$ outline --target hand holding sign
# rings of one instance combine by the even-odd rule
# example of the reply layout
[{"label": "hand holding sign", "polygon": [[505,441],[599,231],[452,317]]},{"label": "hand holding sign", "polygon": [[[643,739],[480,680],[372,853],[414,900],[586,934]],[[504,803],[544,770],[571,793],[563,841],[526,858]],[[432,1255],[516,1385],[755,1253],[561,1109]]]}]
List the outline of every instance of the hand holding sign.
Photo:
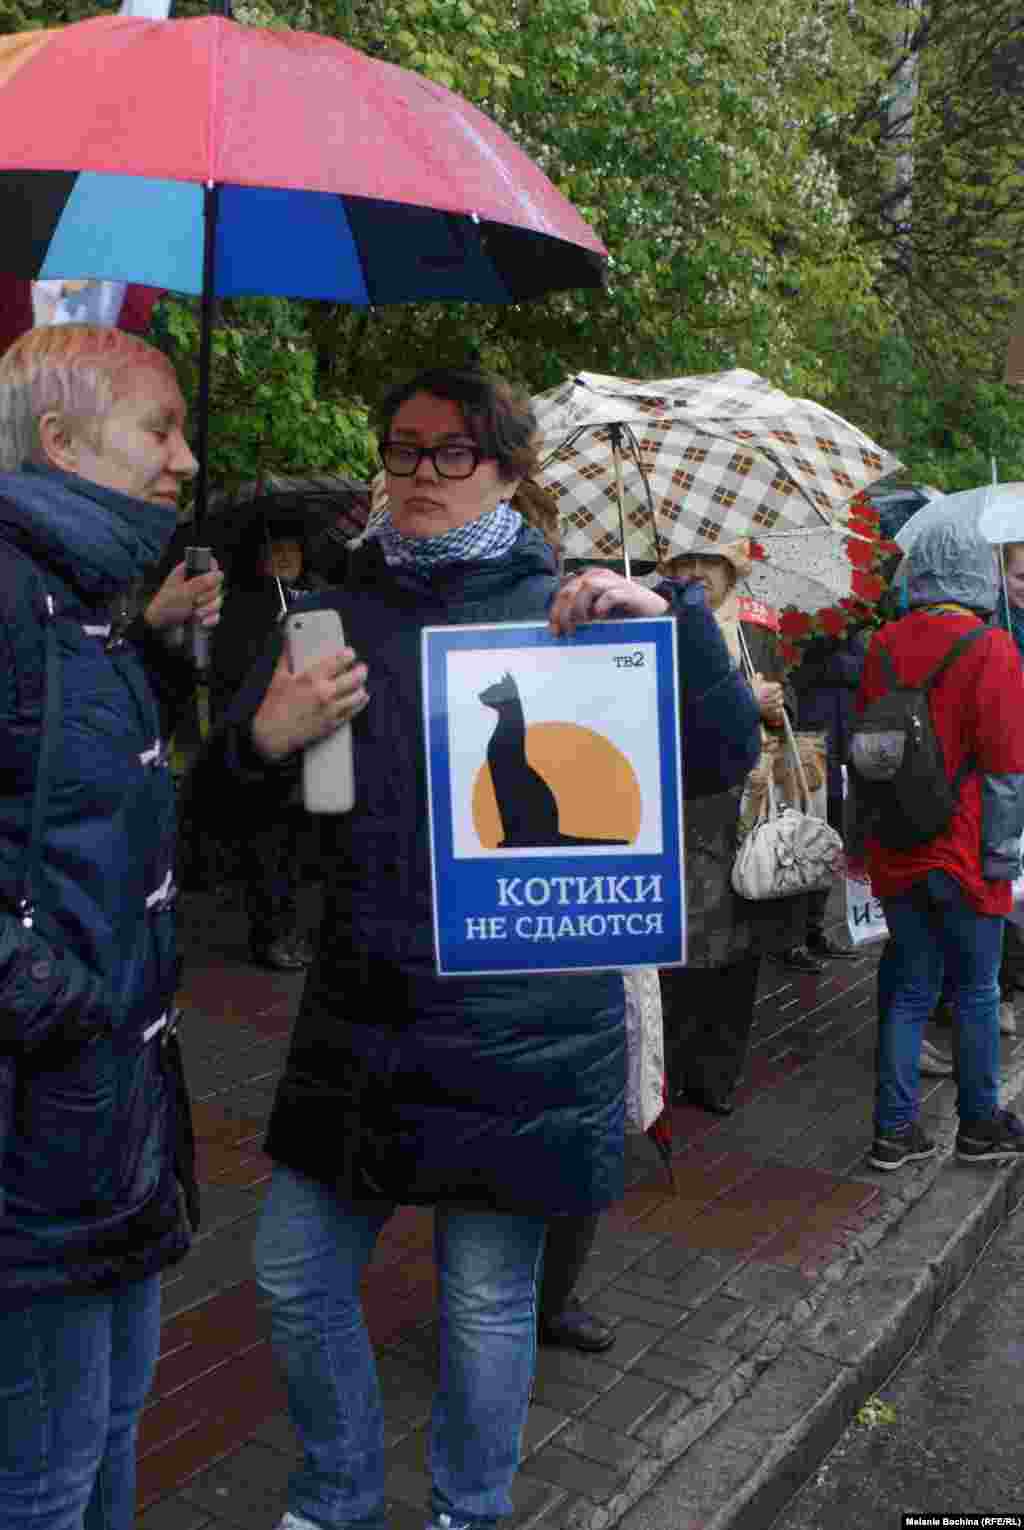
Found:
[{"label": "hand holding sign", "polygon": [[591,567],[570,576],[564,583],[552,603],[549,614],[550,631],[556,636],[572,636],[579,624],[616,616],[663,616],[669,611],[668,603],[654,591],[630,581],[609,568]]}]

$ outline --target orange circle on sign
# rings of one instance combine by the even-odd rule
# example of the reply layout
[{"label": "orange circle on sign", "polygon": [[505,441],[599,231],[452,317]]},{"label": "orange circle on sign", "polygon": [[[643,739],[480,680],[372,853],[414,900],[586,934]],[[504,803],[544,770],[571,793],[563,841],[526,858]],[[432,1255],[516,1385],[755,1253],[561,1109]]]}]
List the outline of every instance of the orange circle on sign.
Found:
[{"label": "orange circle on sign", "polygon": [[[559,832],[585,839],[635,841],[640,831],[642,816],[642,799],[639,783],[629,760],[601,734],[574,723],[544,722],[526,728],[525,747],[528,764],[543,777],[558,801]],[[489,766],[485,763],[475,777],[472,800],[473,825],[483,848],[498,849],[504,836]]]}]

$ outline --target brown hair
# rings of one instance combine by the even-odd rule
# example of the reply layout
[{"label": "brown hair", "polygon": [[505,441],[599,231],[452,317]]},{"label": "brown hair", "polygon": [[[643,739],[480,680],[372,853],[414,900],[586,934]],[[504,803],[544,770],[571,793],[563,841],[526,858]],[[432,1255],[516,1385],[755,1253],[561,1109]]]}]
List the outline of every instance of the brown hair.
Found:
[{"label": "brown hair", "polygon": [[552,493],[531,479],[523,478],[510,502],[511,506],[522,515],[524,521],[541,532],[556,554],[561,552],[561,538],[557,502]]},{"label": "brown hair", "polygon": [[424,371],[392,389],[378,407],[376,424],[380,440],[386,439],[395,415],[402,405],[419,392],[455,403],[461,409],[467,430],[483,454],[497,461],[499,477],[507,481],[528,477],[537,464],[537,421],[529,398],[503,379],[475,369],[437,368]]}]

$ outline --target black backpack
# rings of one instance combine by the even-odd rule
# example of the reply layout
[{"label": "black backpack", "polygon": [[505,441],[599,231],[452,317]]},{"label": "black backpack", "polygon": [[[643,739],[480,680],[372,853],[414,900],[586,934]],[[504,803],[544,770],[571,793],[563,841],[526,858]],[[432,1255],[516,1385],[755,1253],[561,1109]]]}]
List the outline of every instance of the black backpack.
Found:
[{"label": "black backpack", "polygon": [[940,677],[973,642],[989,630],[982,625],[960,637],[936,666],[917,685],[902,684],[889,651],[882,645],[879,652],[892,688],[865,708],[852,732],[847,763],[859,815],[864,814],[866,831],[887,848],[905,852],[931,841],[949,826],[964,778],[973,764],[968,757],[951,782],[947,774],[941,746],[932,722],[928,694]]}]

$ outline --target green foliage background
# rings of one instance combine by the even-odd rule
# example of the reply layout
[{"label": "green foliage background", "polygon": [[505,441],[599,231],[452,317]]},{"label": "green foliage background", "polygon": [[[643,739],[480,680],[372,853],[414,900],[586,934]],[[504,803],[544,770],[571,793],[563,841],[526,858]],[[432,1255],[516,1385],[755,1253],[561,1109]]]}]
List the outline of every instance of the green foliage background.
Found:
[{"label": "green foliage background", "polygon": [[[211,481],[229,487],[263,472],[335,471],[369,477],[375,448],[366,409],[392,381],[424,364],[476,355],[536,391],[581,368],[637,376],[677,375],[743,365],[845,414],[902,457],[908,477],[953,490],[988,479],[993,456],[1002,479],[1024,478],[1024,400],[1001,383],[1006,342],[1024,271],[1024,14],[1016,0],[272,0],[235,5],[241,22],[330,33],[375,56],[424,72],[474,101],[520,142],[600,233],[612,256],[606,291],[562,294],[520,306],[422,305],[366,311],[266,298],[223,305],[217,334],[211,443]],[[153,338],[173,355],[187,385],[196,373],[197,328],[194,304],[169,296],[156,310]],[[0,0],[0,30],[57,25],[113,9],[84,0]],[[908,71],[917,86],[909,140],[899,138]],[[174,14],[201,14],[206,7],[184,0]]]}]

